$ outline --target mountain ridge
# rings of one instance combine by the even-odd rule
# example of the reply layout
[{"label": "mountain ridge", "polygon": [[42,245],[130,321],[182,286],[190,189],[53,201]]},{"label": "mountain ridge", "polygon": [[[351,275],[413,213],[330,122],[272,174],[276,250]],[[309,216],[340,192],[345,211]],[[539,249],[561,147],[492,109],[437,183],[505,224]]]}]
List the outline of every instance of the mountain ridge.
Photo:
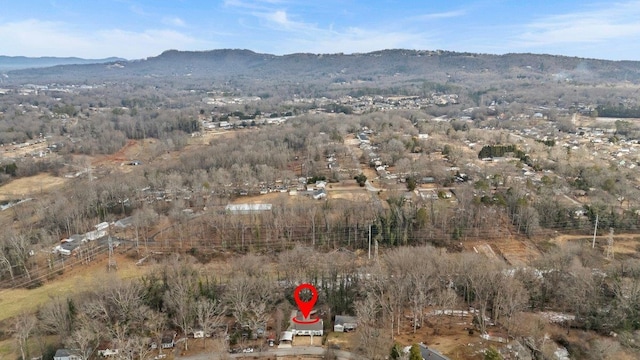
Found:
[{"label": "mountain ridge", "polygon": [[501,55],[431,50],[386,49],[367,53],[336,54],[321,54],[301,53],[278,55],[259,53],[245,49],[215,49],[202,51],[167,50],[156,56],[135,60],[116,60],[104,63],[65,65],[43,68],[15,70],[6,73],[5,80],[20,83],[37,81],[54,82],[144,81],[149,78],[190,78],[192,82],[200,81],[263,82],[331,84],[392,79],[396,82],[418,78],[428,82],[455,84],[462,84],[470,81],[480,84],[485,82],[488,88],[492,81],[503,79],[525,79],[539,84],[550,81],[577,81],[581,83],[604,83],[626,81],[640,83],[640,61],[620,61],[592,59],[555,55],[526,53],[512,53]]}]

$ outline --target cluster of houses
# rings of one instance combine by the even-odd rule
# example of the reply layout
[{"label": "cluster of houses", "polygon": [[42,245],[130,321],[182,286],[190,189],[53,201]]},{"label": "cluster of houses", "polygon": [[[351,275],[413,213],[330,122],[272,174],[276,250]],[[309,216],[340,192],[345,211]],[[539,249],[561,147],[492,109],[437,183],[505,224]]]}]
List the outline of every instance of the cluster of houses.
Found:
[{"label": "cluster of houses", "polygon": [[207,92],[207,97],[202,99],[203,102],[209,105],[220,106],[232,105],[245,104],[262,100],[259,96],[248,97],[232,97],[224,96],[224,93],[215,91]]},{"label": "cluster of houses", "polygon": [[0,148],[5,152],[4,158],[9,160],[23,157],[40,158],[44,157],[51,153],[59,151],[62,144],[46,144],[50,141],[51,135],[43,136],[41,133],[38,138],[27,142],[21,143],[0,144]]},{"label": "cluster of houses", "polygon": [[[76,349],[68,349],[65,348],[57,350],[52,360],[89,360],[84,358],[80,351]],[[113,358],[118,356],[120,352],[119,349],[110,342],[102,342],[97,346],[96,351],[97,355],[102,358]],[[168,331],[163,334],[160,343],[160,348],[165,349],[170,349],[175,347],[177,333],[174,331]],[[149,340],[149,347],[152,349],[158,349],[158,343]],[[160,357],[156,357],[157,360]]]},{"label": "cluster of houses", "polygon": [[[306,318],[300,311],[295,310],[291,312],[290,324],[287,330],[281,333],[278,348],[291,348],[294,340],[297,336],[301,336],[310,337],[310,341],[313,343],[313,336],[323,337],[324,333],[324,322],[317,310],[312,310]],[[333,327],[333,331],[338,333],[356,331],[358,324],[357,318],[353,316],[336,315]],[[150,349],[171,349],[175,347],[177,343],[177,333],[174,331],[166,331],[161,338],[160,345],[149,338],[149,345]],[[113,343],[107,342],[102,342],[96,349],[97,355],[103,358],[116,358],[119,354],[119,349]],[[79,351],[74,349],[58,349],[55,354],[54,360],[85,360]],[[445,356],[421,343],[419,344],[421,354],[424,359],[449,360]],[[194,339],[209,336],[202,331],[194,331],[192,334]],[[267,337],[268,346],[273,346],[275,341],[272,337]],[[408,353],[410,346],[403,350]],[[265,335],[264,330],[262,330],[262,335]],[[229,329],[225,329],[225,334]]]},{"label": "cluster of houses", "polygon": [[226,120],[218,121],[216,122],[208,120],[201,120],[202,129],[205,131],[210,131],[222,129],[222,130],[241,129],[251,126],[272,125],[280,125],[286,122],[291,117],[257,117],[254,119],[249,120],[245,119],[241,119],[238,117],[230,117]]},{"label": "cluster of houses", "polygon": [[426,96],[391,96],[367,95],[355,97],[349,96],[343,96],[336,99],[330,99],[325,97],[317,98],[305,98],[295,97],[288,103],[295,104],[305,103],[316,105],[315,112],[325,112],[333,105],[349,106],[354,114],[360,114],[375,111],[421,109],[432,105],[443,106],[459,103],[458,94],[451,94],[433,93]]},{"label": "cluster of houses", "polygon": [[107,222],[103,222],[96,225],[94,230],[87,232],[83,234],[75,234],[65,239],[61,240],[60,244],[52,248],[52,253],[61,255],[68,256],[72,255],[81,245],[86,243],[95,241],[105,237],[108,235],[109,223]]},{"label": "cluster of houses", "polygon": [[[317,311],[312,311],[307,319],[298,311],[291,312],[291,319],[289,328],[281,334],[278,348],[291,348],[294,336],[323,336],[324,332],[324,326],[323,319],[319,317]],[[357,319],[352,316],[345,316],[337,315],[335,318],[334,332],[348,332],[355,331],[357,327]],[[150,349],[171,349],[175,347],[177,343],[177,333],[174,331],[166,331],[161,338],[159,346],[155,341],[149,340],[149,345]],[[119,350],[117,346],[110,342],[101,342],[96,349],[97,355],[104,358],[112,358],[119,356]],[[54,356],[54,360],[85,360],[78,349],[68,349],[65,348],[57,350]],[[208,335],[201,331],[193,331],[193,338],[201,338]],[[270,337],[266,340],[272,347],[274,343],[274,339]],[[261,334],[264,335],[264,329]],[[256,335],[253,339],[257,339]]]},{"label": "cluster of houses", "polygon": [[[309,183],[306,177],[301,177],[295,181],[289,182],[289,185],[285,185],[281,182],[274,185],[261,184],[258,194],[263,195],[275,192],[287,193],[291,196],[306,195],[318,200],[326,198],[327,194],[326,191],[327,181],[323,180],[318,180],[313,183]],[[244,196],[249,195],[249,190],[239,190],[238,195]]]},{"label": "cluster of houses", "polygon": [[[279,348],[291,348],[295,336],[310,336],[312,342],[314,336],[323,336],[324,332],[324,324],[323,320],[318,314],[317,309],[310,312],[308,317],[305,317],[300,311],[294,310],[291,313],[291,319],[290,324],[287,330],[283,332],[280,336]],[[333,328],[334,332],[348,332],[355,331],[357,327],[357,318],[350,316],[336,315]]]}]

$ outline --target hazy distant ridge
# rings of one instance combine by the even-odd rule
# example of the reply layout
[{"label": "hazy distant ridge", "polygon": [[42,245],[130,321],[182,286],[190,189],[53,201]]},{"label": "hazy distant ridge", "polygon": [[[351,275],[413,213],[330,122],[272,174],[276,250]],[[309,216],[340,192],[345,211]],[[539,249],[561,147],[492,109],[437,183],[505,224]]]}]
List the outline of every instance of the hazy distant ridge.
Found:
[{"label": "hazy distant ridge", "polygon": [[0,55],[0,71],[7,71],[23,69],[49,67],[61,65],[97,64],[114,62],[117,61],[123,61],[124,59],[112,57],[101,59],[86,59],[74,57],[36,57],[14,56],[6,56]]}]

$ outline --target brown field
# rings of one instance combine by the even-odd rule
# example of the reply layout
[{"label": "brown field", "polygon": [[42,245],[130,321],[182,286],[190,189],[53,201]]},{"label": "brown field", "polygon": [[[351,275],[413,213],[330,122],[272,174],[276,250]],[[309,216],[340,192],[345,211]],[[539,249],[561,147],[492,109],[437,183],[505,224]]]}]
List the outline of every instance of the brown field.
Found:
[{"label": "brown field", "polygon": [[541,256],[540,251],[532,244],[530,240],[521,240],[510,235],[509,237],[498,240],[492,243],[492,246],[496,247],[498,251],[511,265],[518,266],[522,266],[526,265],[531,261]]},{"label": "brown field", "polygon": [[338,183],[327,184],[327,194],[329,199],[341,199],[355,201],[370,201],[372,195],[364,187],[360,187],[354,180],[351,180]]},{"label": "brown field", "polygon": [[328,191],[327,195],[329,199],[337,199],[353,201],[370,201],[371,195],[363,192],[343,191]]},{"label": "brown field", "polygon": [[60,188],[68,180],[60,177],[56,177],[47,173],[43,173],[34,176],[16,179],[4,185],[0,186],[0,200],[8,200],[27,197],[33,197],[51,192]]},{"label": "brown field", "polygon": [[[614,244],[614,252],[617,253],[629,253],[628,254],[637,252],[640,241],[640,234],[613,234]],[[568,242],[579,242],[587,244],[592,244],[593,236],[585,235],[576,235],[562,234],[550,239],[550,242],[560,246]],[[603,247],[607,245],[609,235],[598,235],[596,238],[596,247]]]},{"label": "brown field", "polygon": [[287,199],[291,198],[295,198],[295,196],[291,196],[287,193],[273,192],[268,194],[251,196],[241,196],[237,197],[230,202],[236,204],[267,204],[272,203],[277,200],[283,201],[287,201]]},{"label": "brown field", "polygon": [[358,341],[357,332],[330,332],[327,337],[327,344],[330,344],[332,346],[338,346],[341,350],[354,352],[356,349],[356,345]]},{"label": "brown field", "polygon": [[215,131],[206,131],[202,133],[202,136],[196,136],[189,139],[189,145],[209,145],[210,141],[216,138],[232,138],[238,136],[238,134],[245,130],[226,131],[228,130],[217,130]]}]

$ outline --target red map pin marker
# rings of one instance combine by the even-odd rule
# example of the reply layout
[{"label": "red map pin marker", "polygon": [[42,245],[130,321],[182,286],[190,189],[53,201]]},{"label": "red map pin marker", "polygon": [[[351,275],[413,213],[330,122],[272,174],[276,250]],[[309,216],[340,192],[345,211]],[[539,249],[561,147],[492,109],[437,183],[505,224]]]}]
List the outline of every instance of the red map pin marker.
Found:
[{"label": "red map pin marker", "polygon": [[[314,323],[319,321],[319,319],[308,319],[311,312],[318,298],[318,294],[316,288],[312,284],[304,283],[295,288],[293,295],[298,307],[304,318],[303,320],[298,319],[294,317],[293,321],[297,323],[306,323],[304,324]],[[300,293],[305,289],[309,290],[312,296],[309,301],[303,301],[300,297]]]}]

